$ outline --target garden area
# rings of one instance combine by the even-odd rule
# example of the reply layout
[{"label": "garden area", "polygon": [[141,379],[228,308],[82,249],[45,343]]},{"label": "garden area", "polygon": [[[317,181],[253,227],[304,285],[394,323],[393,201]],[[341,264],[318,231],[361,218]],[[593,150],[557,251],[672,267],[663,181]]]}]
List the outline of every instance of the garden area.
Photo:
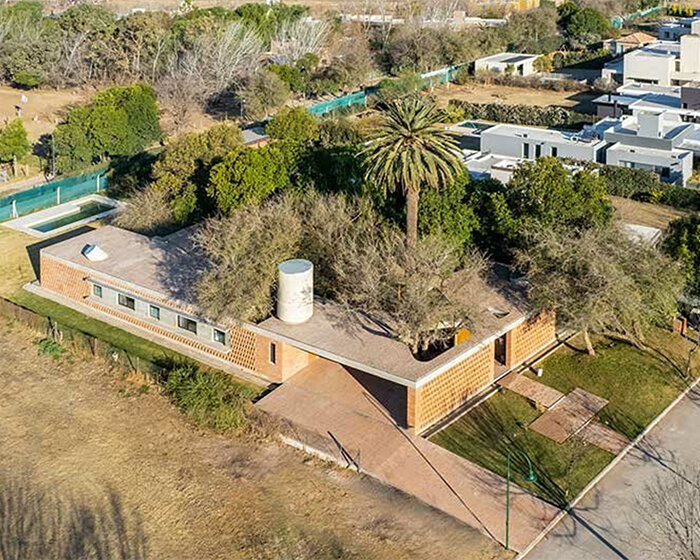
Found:
[{"label": "garden area", "polygon": [[[578,387],[610,401],[598,414],[598,421],[630,439],[634,438],[679,395],[698,374],[700,363],[700,354],[690,351],[697,345],[692,341],[663,329],[654,329],[648,338],[649,350],[643,351],[629,344],[601,337],[596,339],[596,356],[587,355],[581,336],[571,339],[535,366],[544,370],[540,378],[530,370],[525,373],[528,377],[567,394]],[[511,452],[513,480],[546,500],[561,506],[572,500],[614,457],[611,453],[584,441],[575,435],[560,444],[528,428],[543,412],[528,399],[502,387],[498,392],[431,437],[431,441],[505,477],[507,456]],[[528,467],[524,454],[531,460],[538,479],[535,483],[527,482]]]}]

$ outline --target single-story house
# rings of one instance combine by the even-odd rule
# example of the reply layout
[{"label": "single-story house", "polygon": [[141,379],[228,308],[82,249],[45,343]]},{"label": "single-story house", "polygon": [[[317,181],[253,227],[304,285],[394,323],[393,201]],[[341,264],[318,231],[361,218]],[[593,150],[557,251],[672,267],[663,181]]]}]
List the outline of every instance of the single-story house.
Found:
[{"label": "single-story house", "polygon": [[206,316],[198,307],[193,289],[206,264],[192,241],[192,232],[187,229],[162,238],[151,238],[107,225],[41,249],[39,282],[26,287],[36,293],[223,370],[245,376],[262,384],[283,383],[320,358],[347,368],[390,411],[399,424],[419,434],[440,421],[507,373],[555,342],[555,319],[547,314],[532,316],[508,290],[486,287],[471,327],[459,331],[452,346],[426,362],[418,359],[382,325],[368,320],[363,324],[350,324],[335,303],[313,298],[312,284],[297,300],[305,299],[308,313],[300,315],[278,313],[256,324]]},{"label": "single-story house", "polygon": [[475,73],[481,71],[489,71],[507,74],[509,72],[516,76],[528,76],[536,73],[534,66],[535,61],[539,58],[540,55],[532,54],[505,52],[478,59],[474,63],[474,69]]}]

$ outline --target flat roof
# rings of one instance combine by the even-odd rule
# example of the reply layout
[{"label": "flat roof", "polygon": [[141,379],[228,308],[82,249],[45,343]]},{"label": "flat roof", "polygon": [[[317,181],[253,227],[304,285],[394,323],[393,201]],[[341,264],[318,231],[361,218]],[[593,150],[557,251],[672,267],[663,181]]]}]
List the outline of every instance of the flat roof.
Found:
[{"label": "flat roof", "polygon": [[[192,228],[187,228],[165,237],[155,237],[151,238],[120,228],[107,225],[41,249],[41,254],[46,255],[113,278],[158,294],[171,301],[189,306],[195,303],[190,288],[199,278],[205,267],[205,260],[199,251],[194,247]],[[86,245],[95,245],[108,255],[107,259],[100,261],[91,261],[81,254]]]},{"label": "flat roof", "polygon": [[674,58],[680,55],[680,43],[669,41],[657,41],[625,54],[625,57],[631,56],[638,57],[653,57],[666,58],[670,57]]},{"label": "flat roof", "polygon": [[482,137],[486,135],[497,135],[532,139],[546,141],[561,141],[573,144],[588,144],[593,145],[603,141],[597,137],[587,136],[584,132],[580,131],[559,130],[527,126],[511,124],[498,124],[482,132]]},{"label": "flat roof", "polygon": [[510,64],[514,64],[528,60],[540,58],[538,57],[541,56],[536,54],[522,53],[503,52],[479,59],[475,62],[487,62]]},{"label": "flat roof", "polygon": [[652,148],[626,145],[618,142],[608,148],[607,152],[622,152],[653,156],[674,157],[678,159],[681,159],[685,157],[692,157],[692,152],[688,150],[674,148],[670,150]]},{"label": "flat roof", "polygon": [[[313,317],[301,325],[289,325],[272,316],[256,325],[246,325],[252,330],[278,340],[286,341],[300,348],[357,369],[407,385],[440,372],[490,340],[504,333],[526,317],[524,306],[516,292],[506,293],[509,287],[506,282],[491,279],[482,285],[468,284],[478,291],[478,306],[473,305],[474,294],[463,292],[465,300],[469,302],[472,336],[428,362],[415,359],[407,346],[393,337],[386,327],[368,318],[350,322],[346,312],[336,303],[315,299]],[[206,268],[206,259],[196,248],[193,240],[194,228],[186,228],[168,236],[151,238],[119,228],[107,225],[43,248],[41,254],[107,278],[148,292],[206,320],[207,316],[199,312],[193,288]],[[89,261],[82,253],[86,245],[96,245],[109,256],[104,261]],[[453,281],[460,282],[457,275]]]}]

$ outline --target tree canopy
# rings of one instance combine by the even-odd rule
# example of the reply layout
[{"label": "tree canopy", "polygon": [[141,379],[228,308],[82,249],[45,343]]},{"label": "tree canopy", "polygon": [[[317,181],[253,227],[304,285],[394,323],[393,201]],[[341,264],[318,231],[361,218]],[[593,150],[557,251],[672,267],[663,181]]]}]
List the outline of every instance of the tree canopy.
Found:
[{"label": "tree canopy", "polygon": [[16,164],[18,160],[29,154],[32,146],[27,137],[27,133],[22,121],[19,117],[9,122],[7,126],[0,130],[0,162],[11,162],[13,165],[13,174],[17,174]]}]

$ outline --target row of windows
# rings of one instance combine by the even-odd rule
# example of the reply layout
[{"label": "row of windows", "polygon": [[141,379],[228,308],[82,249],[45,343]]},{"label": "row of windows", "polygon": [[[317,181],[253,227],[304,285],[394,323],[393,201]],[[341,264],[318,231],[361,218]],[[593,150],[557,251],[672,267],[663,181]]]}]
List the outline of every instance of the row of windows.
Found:
[{"label": "row of windows", "polygon": [[[196,335],[198,334],[198,323],[197,321],[181,315],[177,315],[177,327]],[[119,305],[133,311],[136,309],[136,302],[133,297],[118,293],[118,302]],[[226,332],[220,329],[214,328],[212,337],[214,342],[224,345],[226,344]],[[161,309],[157,306],[149,304],[149,317],[157,321],[161,321]],[[93,283],[92,293],[96,298],[103,298],[103,287]],[[271,349],[271,357],[273,352]]]},{"label": "row of windows", "polygon": [[[530,143],[522,143],[522,156],[525,160],[530,158]],[[534,157],[538,158],[542,156],[542,144],[534,144]],[[558,148],[555,146],[550,146],[550,154],[553,158],[558,156]]]}]

